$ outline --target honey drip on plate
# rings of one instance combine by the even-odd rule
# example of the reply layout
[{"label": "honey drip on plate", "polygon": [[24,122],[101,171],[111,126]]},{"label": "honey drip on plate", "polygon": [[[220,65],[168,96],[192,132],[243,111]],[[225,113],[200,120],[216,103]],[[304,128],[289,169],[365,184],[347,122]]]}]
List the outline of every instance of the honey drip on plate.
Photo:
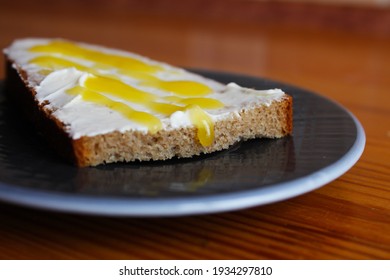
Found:
[{"label": "honey drip on plate", "polygon": [[[107,107],[121,114],[132,121],[147,127],[152,134],[163,128],[161,121],[157,115],[169,116],[178,111],[187,112],[192,123],[197,129],[197,137],[202,146],[208,146],[212,144],[214,139],[214,124],[211,118],[203,109],[216,109],[224,107],[223,103],[218,100],[206,97],[213,91],[210,87],[199,82],[186,80],[164,80],[159,78],[158,74],[169,74],[174,71],[160,65],[145,61],[136,57],[132,57],[119,53],[106,53],[97,49],[65,41],[57,40],[47,44],[34,46],[28,50],[37,55],[29,62],[42,67],[41,73],[46,75],[53,71],[69,68],[73,68],[89,74],[79,85],[67,90],[67,94],[80,95],[83,100]],[[134,106],[146,108],[144,110],[134,110]],[[133,83],[125,83],[127,79]],[[152,94],[157,91],[161,94]]]}]

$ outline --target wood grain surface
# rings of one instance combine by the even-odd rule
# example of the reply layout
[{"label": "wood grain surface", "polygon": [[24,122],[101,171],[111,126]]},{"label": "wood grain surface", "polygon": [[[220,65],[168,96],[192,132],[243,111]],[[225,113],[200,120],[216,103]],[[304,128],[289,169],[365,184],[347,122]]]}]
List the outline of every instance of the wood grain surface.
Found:
[{"label": "wood grain surface", "polygon": [[[229,19],[229,6],[222,9],[225,16],[209,14],[203,17],[203,7],[195,5],[192,14],[178,10],[168,13],[148,13],[144,6],[131,8],[122,1],[112,1],[116,4],[107,10],[100,0],[95,5],[88,1],[83,4],[60,1],[58,5],[45,5],[45,1],[38,1],[33,4],[2,4],[0,11],[0,44],[3,49],[15,38],[32,36],[47,37],[61,37],[125,49],[180,66],[231,72],[275,79],[315,91],[340,103],[358,118],[366,131],[367,141],[365,151],[356,165],[338,179],[313,192],[282,202],[229,213],[173,218],[112,218],[50,212],[26,208],[0,202],[0,259],[390,259],[390,35],[388,28],[389,10],[370,11],[366,14],[363,10],[349,14],[347,9],[339,10],[338,24],[300,20],[296,13],[303,9],[295,6],[284,7],[285,17],[282,21],[274,9],[270,9],[266,20],[242,17]],[[317,7],[304,7],[311,18],[330,10]],[[375,24],[348,18],[349,16],[375,18]],[[383,27],[375,16],[383,18]],[[167,11],[170,6],[161,6],[162,11]],[[4,70],[0,71],[0,79],[4,79]]]}]

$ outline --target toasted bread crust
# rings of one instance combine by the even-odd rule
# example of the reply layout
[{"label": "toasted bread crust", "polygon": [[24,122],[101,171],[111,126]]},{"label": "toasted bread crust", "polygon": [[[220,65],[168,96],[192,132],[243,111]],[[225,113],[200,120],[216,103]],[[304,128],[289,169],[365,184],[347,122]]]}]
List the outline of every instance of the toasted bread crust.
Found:
[{"label": "toasted bread crust", "polygon": [[292,134],[292,98],[287,95],[280,101],[273,101],[269,106],[263,105],[249,109],[242,109],[237,115],[214,123],[215,135],[213,145],[205,147],[200,144],[196,136],[197,132],[195,127],[187,127],[170,130],[161,130],[154,134],[137,131],[120,132],[116,131],[95,136],[85,136],[74,140],[67,134],[63,123],[53,116],[52,112],[38,102],[35,98],[36,93],[34,89],[28,86],[26,73],[11,61],[7,60],[6,75],[6,91],[10,99],[15,102],[45,137],[49,143],[60,155],[80,167],[89,166],[94,166],[104,163],[127,161],[165,160],[175,157],[184,158],[205,153],[210,153],[228,148],[239,141],[260,137],[277,138]]}]

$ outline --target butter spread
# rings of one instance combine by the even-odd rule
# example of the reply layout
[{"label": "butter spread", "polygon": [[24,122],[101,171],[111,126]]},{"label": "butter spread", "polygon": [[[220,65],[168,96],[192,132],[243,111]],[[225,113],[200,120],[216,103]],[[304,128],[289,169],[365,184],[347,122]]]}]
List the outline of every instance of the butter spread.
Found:
[{"label": "butter spread", "polygon": [[198,140],[204,147],[213,143],[215,121],[238,116],[241,110],[262,104],[268,106],[275,100],[280,100],[285,95],[280,89],[258,90],[241,87],[234,83],[225,85],[179,68],[131,53],[87,44],[75,43],[59,39],[24,39],[15,41],[5,52],[11,60],[28,74],[28,85],[35,89],[38,102],[48,107],[58,119],[64,123],[70,136],[75,139],[85,136],[92,136],[117,131],[123,132],[131,130],[154,133],[162,129],[168,130],[191,126],[196,126]]}]

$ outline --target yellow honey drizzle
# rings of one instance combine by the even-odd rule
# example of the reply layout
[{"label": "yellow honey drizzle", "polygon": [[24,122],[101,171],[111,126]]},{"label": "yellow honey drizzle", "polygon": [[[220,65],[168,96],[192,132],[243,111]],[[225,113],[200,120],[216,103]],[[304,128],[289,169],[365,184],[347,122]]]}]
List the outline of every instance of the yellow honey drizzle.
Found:
[{"label": "yellow honey drizzle", "polygon": [[34,58],[29,61],[29,63],[40,65],[42,67],[48,68],[54,70],[59,70],[61,69],[73,67],[81,71],[89,71],[88,67],[86,67],[78,63],[59,57],[52,56],[46,55],[42,55],[44,56],[39,56]]},{"label": "yellow honey drizzle", "polygon": [[161,66],[153,64],[153,65],[134,58],[117,54],[109,54],[96,50],[84,47],[80,45],[74,44],[70,42],[63,41],[57,40],[59,41],[51,41],[50,43],[43,45],[38,45],[31,48],[30,49],[31,52],[35,52],[56,55],[71,57],[77,58],[97,63],[97,66],[105,65],[109,68],[123,69],[124,70],[154,73],[159,70],[163,70]]},{"label": "yellow honey drizzle", "polygon": [[104,92],[127,101],[136,103],[140,103],[149,102],[155,99],[155,95],[147,92],[142,91],[123,82],[122,81],[100,76],[94,76],[90,75],[84,82],[84,86],[90,90],[98,92]]},{"label": "yellow honey drizzle", "polygon": [[[73,67],[80,71],[92,74],[85,79],[82,86],[77,86],[67,91],[67,93],[80,95],[83,100],[105,106],[120,113],[131,120],[147,127],[152,134],[163,128],[161,120],[157,117],[150,113],[134,110],[128,103],[134,103],[142,106],[153,112],[168,116],[177,111],[187,111],[191,121],[197,129],[197,136],[200,143],[204,146],[208,146],[212,144],[214,137],[214,125],[212,119],[203,109],[217,109],[223,107],[223,103],[215,99],[204,97],[213,92],[211,88],[199,82],[183,80],[168,81],[159,79],[155,74],[173,70],[166,70],[162,66],[145,62],[135,58],[117,54],[110,54],[64,41],[53,41],[48,44],[31,47],[30,51],[39,55],[29,61],[44,68],[41,72],[47,74],[53,71]],[[159,96],[129,85],[125,83],[112,72],[129,77],[137,81],[144,89],[150,87],[166,93],[165,96]],[[69,58],[82,60],[80,62],[76,62]]]},{"label": "yellow honey drizzle", "polygon": [[188,104],[187,109],[190,115],[190,119],[192,123],[196,126],[198,130],[197,133],[198,138],[201,144],[201,145],[206,147],[211,145],[213,143],[214,137],[214,124],[211,118],[207,115],[205,111],[201,109],[198,105],[189,105]]},{"label": "yellow honey drizzle", "polygon": [[77,86],[67,90],[67,93],[72,94],[77,94],[81,96],[83,100],[106,106],[107,107],[120,113],[130,119],[138,123],[146,126],[151,133],[154,133],[161,129],[162,129],[162,124],[159,118],[156,117],[151,114],[144,112],[135,110],[129,106],[121,102],[115,101],[99,93],[80,86]]}]

